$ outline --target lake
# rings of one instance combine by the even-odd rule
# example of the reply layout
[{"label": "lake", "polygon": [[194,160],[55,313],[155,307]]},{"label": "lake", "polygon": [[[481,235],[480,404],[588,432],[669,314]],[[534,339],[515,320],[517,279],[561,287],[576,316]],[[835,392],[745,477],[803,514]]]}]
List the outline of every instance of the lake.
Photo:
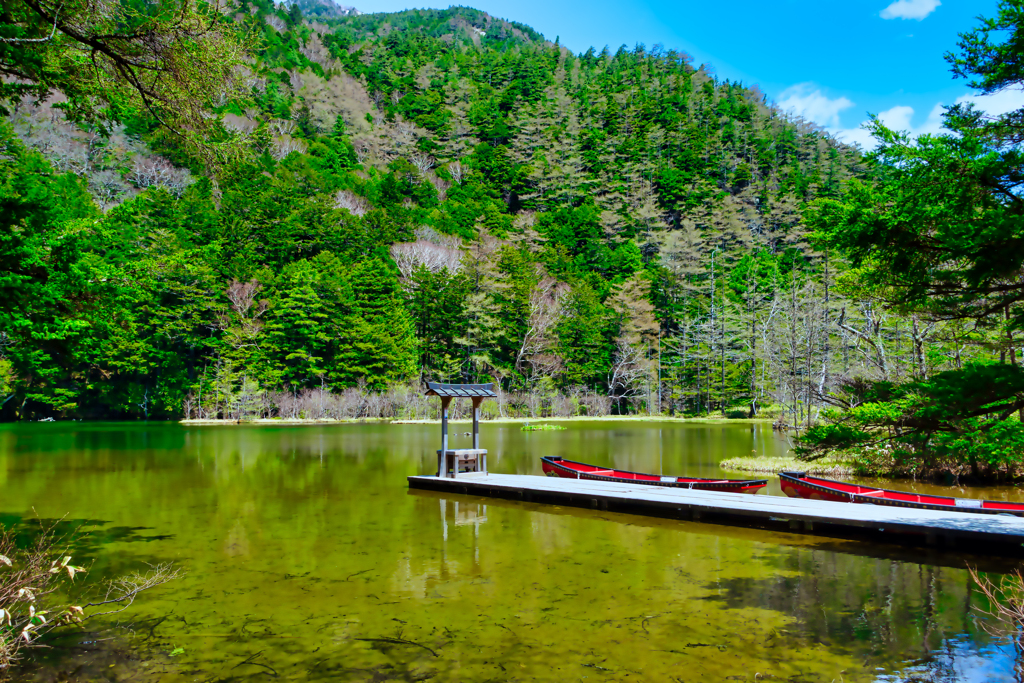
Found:
[{"label": "lake", "polygon": [[[985,560],[899,547],[559,507],[407,490],[406,476],[434,470],[440,430],[437,425],[185,426],[174,424],[53,423],[0,426],[0,518],[9,525],[34,516],[82,525],[80,556],[92,564],[86,581],[95,581],[170,559],[187,569],[187,576],[144,595],[118,622],[90,623],[88,631],[58,638],[34,680],[213,681],[290,679],[325,681],[586,681],[988,681],[1015,680],[1013,647],[984,633],[975,620],[979,594],[972,590],[965,563]],[[539,457],[553,455],[631,470],[720,477],[719,460],[753,452],[782,455],[789,445],[764,423],[580,422],[560,431],[523,433],[518,425],[482,424],[481,439],[491,472],[541,474]],[[469,447],[468,425],[454,424],[452,447]],[[1016,488],[985,492],[987,496],[1020,499]]]}]

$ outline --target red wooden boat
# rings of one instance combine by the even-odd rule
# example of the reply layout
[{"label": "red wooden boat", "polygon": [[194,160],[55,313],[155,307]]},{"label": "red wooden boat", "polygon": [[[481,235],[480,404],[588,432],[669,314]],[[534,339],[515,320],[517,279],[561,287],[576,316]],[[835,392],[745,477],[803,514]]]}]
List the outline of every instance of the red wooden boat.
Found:
[{"label": "red wooden boat", "polygon": [[755,494],[767,485],[767,480],[738,480],[677,477],[646,474],[614,469],[609,469],[568,460],[561,457],[549,456],[542,458],[542,467],[546,475],[567,478],[619,482],[628,481],[634,483],[659,486],[727,492]]},{"label": "red wooden boat", "polygon": [[803,472],[782,472],[780,476],[782,489],[788,496],[827,501],[846,502],[937,510],[997,514],[1024,515],[1024,504],[909,493],[847,483],[810,476]]}]

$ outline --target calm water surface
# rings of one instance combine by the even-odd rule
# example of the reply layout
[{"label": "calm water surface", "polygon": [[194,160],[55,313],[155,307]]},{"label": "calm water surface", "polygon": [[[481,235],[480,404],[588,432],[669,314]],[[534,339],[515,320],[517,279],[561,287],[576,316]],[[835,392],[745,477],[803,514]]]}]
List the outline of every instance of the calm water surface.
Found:
[{"label": "calm water surface", "polygon": [[[440,428],[432,425],[354,425],[283,427],[215,427],[64,423],[0,428],[0,519],[9,523],[32,516],[89,521],[90,582],[158,561],[174,560],[189,570],[186,577],[144,596],[113,631],[72,635],[57,642],[48,667],[30,675],[37,680],[221,681],[287,679],[319,681],[712,681],[733,680],[846,681],[1013,681],[1013,650],[979,630],[971,608],[980,602],[963,567],[967,558],[875,545],[568,508],[408,491],[405,476],[432,471]],[[719,460],[752,452],[783,454],[789,447],[763,424],[577,423],[560,432],[522,433],[516,425],[483,425],[482,440],[493,472],[540,474],[539,456],[553,455],[640,471],[719,477]],[[1020,499],[1016,488],[960,494]],[[467,447],[471,439],[458,435],[453,446]]]}]

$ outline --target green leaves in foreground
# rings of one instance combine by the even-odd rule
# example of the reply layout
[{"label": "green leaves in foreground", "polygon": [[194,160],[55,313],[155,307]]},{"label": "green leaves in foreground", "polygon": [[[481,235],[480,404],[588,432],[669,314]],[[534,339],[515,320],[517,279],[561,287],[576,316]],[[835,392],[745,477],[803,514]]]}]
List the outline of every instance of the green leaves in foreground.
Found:
[{"label": "green leaves in foreground", "polygon": [[813,460],[832,450],[857,450],[867,459],[876,456],[879,448],[896,461],[888,465],[923,473],[940,469],[977,475],[984,469],[993,474],[1012,474],[1024,460],[1024,425],[1015,417],[1024,406],[1024,370],[1015,365],[995,364],[972,364],[960,369],[939,373],[928,379],[897,384],[889,382],[852,382],[847,384],[842,398],[849,407],[845,412],[827,411],[825,416],[829,423],[808,430],[801,439],[798,454],[804,459]]},{"label": "green leaves in foreground", "polygon": [[880,143],[875,155],[875,183],[852,181],[843,201],[820,199],[808,215],[820,245],[840,249],[862,274],[862,282],[896,307],[928,313],[943,319],[973,319],[983,326],[999,325],[1008,317],[1014,329],[1024,328],[1024,311],[1018,308],[1024,294],[1018,282],[1024,260],[1024,205],[1017,198],[1024,179],[1024,159],[1018,149],[995,150],[970,132],[963,135],[921,136],[915,143],[875,122],[872,129]]},{"label": "green leaves in foreground", "polygon": [[9,114],[9,106],[27,98],[43,99],[58,91],[65,97],[60,107],[75,121],[126,121],[141,115],[153,119],[199,150],[212,151],[222,130],[208,113],[216,103],[232,98],[243,99],[248,95],[240,73],[249,68],[251,39],[242,36],[224,19],[222,6],[189,0],[159,0],[142,4],[128,2],[96,3],[85,0],[13,0],[4,3],[0,18],[0,70],[7,78],[0,85],[0,114]]}]

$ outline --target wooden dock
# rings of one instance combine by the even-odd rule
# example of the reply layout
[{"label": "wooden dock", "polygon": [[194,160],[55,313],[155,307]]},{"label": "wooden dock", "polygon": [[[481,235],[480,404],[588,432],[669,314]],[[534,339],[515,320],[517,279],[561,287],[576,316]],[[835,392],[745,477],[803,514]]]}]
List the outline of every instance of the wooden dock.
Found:
[{"label": "wooden dock", "polygon": [[452,479],[433,476],[409,476],[409,487],[437,491],[606,510],[711,523],[763,528],[844,538],[872,537],[885,542],[978,552],[991,555],[1024,556],[1024,518],[1014,516],[925,510],[799,499],[777,496],[724,493],[631,484],[522,475],[467,473]]}]

